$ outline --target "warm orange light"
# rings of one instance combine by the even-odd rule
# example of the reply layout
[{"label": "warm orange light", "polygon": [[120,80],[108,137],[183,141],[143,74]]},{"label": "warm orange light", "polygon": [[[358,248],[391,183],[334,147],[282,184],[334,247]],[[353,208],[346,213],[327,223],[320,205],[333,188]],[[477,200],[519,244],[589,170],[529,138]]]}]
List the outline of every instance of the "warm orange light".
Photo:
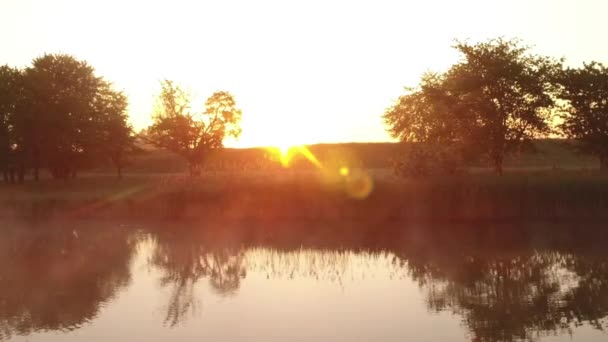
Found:
[{"label": "warm orange light", "polygon": [[288,156],[289,152],[293,147],[293,146],[288,145],[284,144],[286,145],[277,145],[276,148],[282,157],[284,157]]},{"label": "warm orange light", "polygon": [[338,175],[344,187],[343,189],[347,196],[356,199],[362,200],[366,198],[372,193],[374,185],[372,177],[365,171],[358,169],[352,169],[346,166],[340,167],[336,175],[336,168],[326,168],[305,145],[277,145],[268,149],[272,151],[281,163],[283,167],[288,168],[292,159],[299,155],[305,157],[308,161],[316,166],[323,171],[328,180],[336,180],[335,176]]},{"label": "warm orange light", "polygon": [[279,159],[283,167],[287,167],[293,155],[293,146],[287,145],[279,145],[275,147],[279,157]]},{"label": "warm orange light", "polygon": [[303,156],[309,161],[317,167],[322,168],[322,166],[320,162],[308,148],[304,145],[277,145],[268,149],[277,155],[279,160],[284,167],[288,167],[292,159],[298,154]]}]

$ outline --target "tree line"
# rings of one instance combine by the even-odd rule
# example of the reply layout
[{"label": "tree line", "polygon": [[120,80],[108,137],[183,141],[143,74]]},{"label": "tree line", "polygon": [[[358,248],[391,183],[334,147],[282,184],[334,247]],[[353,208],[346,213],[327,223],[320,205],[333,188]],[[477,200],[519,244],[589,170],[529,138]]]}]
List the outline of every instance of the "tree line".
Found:
[{"label": "tree line", "polygon": [[535,138],[555,134],[570,138],[578,150],[598,157],[602,171],[608,171],[608,68],[597,62],[585,63],[582,68],[565,68],[562,60],[534,54],[518,40],[507,40],[500,38],[474,44],[457,41],[454,47],[461,55],[460,60],[445,72],[428,72],[423,75],[417,87],[408,88],[395,104],[385,111],[383,118],[390,134],[401,141],[413,143],[413,149],[409,159],[401,165],[407,174],[452,173],[466,161],[483,159],[489,162],[497,174],[502,174],[505,157],[531,147]]},{"label": "tree line", "polygon": [[203,111],[196,111],[191,108],[191,96],[183,88],[168,80],[162,81],[153,116],[154,123],[141,134],[136,135],[128,120],[128,99],[124,93],[115,89],[110,82],[95,74],[95,69],[86,62],[65,54],[47,54],[33,60],[30,66],[20,69],[5,65],[0,67],[0,167],[5,183],[24,183],[26,174],[31,173],[34,180],[38,180],[42,169],[47,169],[53,178],[65,180],[76,176],[78,170],[98,165],[104,161],[112,163],[120,177],[132,154],[139,150],[137,142],[150,143],[178,154],[187,161],[192,175],[199,174],[201,165],[210,152],[222,147],[225,137],[239,135],[241,114],[232,95],[224,91],[214,93],[206,102]]},{"label": "tree line", "polygon": [[47,54],[33,60],[30,66],[23,69],[14,68],[6,65],[0,67],[0,166],[5,182],[23,182],[27,171],[31,170],[34,179],[38,181],[41,169],[47,169],[55,179],[67,179],[76,175],[77,170],[91,165],[101,158],[106,158],[114,164],[120,174],[126,162],[127,155],[134,146],[134,136],[132,127],[128,123],[127,98],[122,92],[114,89],[111,83],[96,75],[93,68],[87,63],[65,54]]},{"label": "tree line", "polygon": [[[407,174],[453,173],[468,160],[487,160],[498,174],[502,174],[506,156],[532,147],[534,139],[555,133],[570,138],[580,152],[598,156],[601,170],[608,171],[608,67],[598,62],[585,63],[582,68],[566,68],[561,60],[535,54],[519,41],[499,38],[479,43],[456,42],[454,47],[461,55],[460,60],[444,72],[428,72],[423,75],[418,86],[409,89],[382,115],[389,133],[399,140],[412,143],[412,150],[402,167]],[[65,54],[46,54],[33,60],[30,66],[22,69],[0,65],[0,169],[6,182],[23,182],[28,172],[38,181],[41,169],[46,169],[56,179],[75,177],[78,170],[93,166],[104,160],[113,163],[119,178],[132,153],[138,150],[136,140],[140,140],[174,152],[188,162],[190,175],[198,175],[204,162],[212,152],[222,148],[226,137],[239,137],[242,113],[230,92],[218,91],[211,95],[200,110],[193,109],[191,95],[179,85],[169,80],[162,81],[153,116],[153,124],[137,136],[128,122],[128,99],[122,91],[118,91],[86,62]]]}]

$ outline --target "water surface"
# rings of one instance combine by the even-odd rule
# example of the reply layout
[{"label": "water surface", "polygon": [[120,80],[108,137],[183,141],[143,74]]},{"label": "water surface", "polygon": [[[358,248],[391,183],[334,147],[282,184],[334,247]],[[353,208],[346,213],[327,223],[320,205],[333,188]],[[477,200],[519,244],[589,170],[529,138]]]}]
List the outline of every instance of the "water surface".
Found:
[{"label": "water surface", "polygon": [[185,224],[124,225],[111,223],[72,222],[54,225],[6,223],[0,234],[0,340],[23,341],[170,341],[251,341],[405,341],[606,341],[608,324],[608,236],[599,226],[568,227],[551,224],[430,226],[410,224],[302,223],[283,223],[223,225]]}]

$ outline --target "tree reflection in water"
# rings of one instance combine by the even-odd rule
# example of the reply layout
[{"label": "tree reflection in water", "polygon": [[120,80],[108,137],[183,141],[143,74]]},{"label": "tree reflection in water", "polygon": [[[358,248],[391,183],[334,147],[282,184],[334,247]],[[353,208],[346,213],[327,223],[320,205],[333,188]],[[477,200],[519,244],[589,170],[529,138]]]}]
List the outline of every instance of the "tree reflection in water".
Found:
[{"label": "tree reflection in water", "polygon": [[[364,276],[383,268],[391,278],[407,276],[417,281],[424,292],[429,310],[448,311],[460,316],[474,341],[507,341],[534,340],[540,336],[570,332],[573,326],[587,323],[600,330],[605,325],[608,312],[608,252],[604,249],[608,236],[597,228],[584,231],[549,227],[496,226],[419,228],[403,227],[397,229],[380,227],[354,228],[347,232],[340,228],[275,229],[257,228],[255,233],[241,232],[228,239],[217,239],[216,229],[204,234],[190,230],[170,233],[164,232],[154,234],[157,247],[151,263],[162,270],[161,285],[172,287],[165,323],[173,326],[185,320],[196,310],[195,284],[206,277],[213,288],[222,295],[235,294],[247,273],[257,272],[271,278],[310,278],[340,282],[347,277],[352,280],[355,273]],[[391,259],[393,264],[381,265],[378,261]]]},{"label": "tree reflection in water", "polygon": [[55,227],[19,228],[0,232],[0,340],[33,332],[76,329],[97,317],[100,309],[131,281],[130,266],[136,245],[144,235],[153,247],[149,265],[159,272],[159,283],[170,292],[164,322],[171,327],[186,321],[200,309],[197,288],[204,280],[218,296],[236,295],[246,276],[253,274],[272,279],[312,279],[323,282],[357,282],[367,278],[411,278],[419,284],[429,310],[451,312],[461,318],[473,341],[509,341],[534,340],[540,336],[569,333],[575,326],[583,324],[599,329],[607,328],[608,306],[608,233],[602,227],[564,228],[553,225],[525,227],[509,225],[497,226],[440,226],[341,224],[296,225],[289,223],[283,227],[279,225],[215,228],[190,226],[180,229],[150,227],[142,232],[99,225],[66,229]]},{"label": "tree reflection in water", "polygon": [[130,263],[135,242],[126,230],[103,227],[105,229],[80,227],[66,229],[54,226],[36,227],[19,227],[15,229],[5,229],[0,236],[0,340],[9,338],[14,335],[27,335],[37,331],[62,330],[73,330],[94,319],[103,304],[109,301],[130,282]]},{"label": "tree reflection in water", "polygon": [[573,326],[587,323],[598,329],[605,325],[608,312],[608,253],[602,245],[607,241],[605,234],[588,236],[582,242],[576,231],[572,231],[561,237],[551,236],[556,232],[544,231],[545,235],[541,238],[530,236],[529,232],[516,230],[474,229],[470,231],[459,231],[457,239],[443,231],[426,241],[419,240],[411,244],[400,253],[400,259],[406,261],[410,274],[427,293],[427,302],[429,309],[437,311],[448,310],[462,317],[464,324],[471,333],[473,341],[509,341],[532,340],[545,335],[570,333]]},{"label": "tree reflection in water", "polygon": [[150,262],[155,267],[161,271],[160,283],[162,287],[170,287],[170,294],[168,302],[166,316],[164,322],[172,327],[186,320],[190,315],[197,312],[199,304],[195,294],[195,287],[201,278],[207,278],[211,287],[220,295],[227,296],[234,294],[238,290],[241,279],[245,277],[246,273],[245,267],[242,265],[244,252],[239,248],[224,248],[210,246],[203,241],[190,234],[174,234],[170,232],[163,232],[152,235],[155,246]]},{"label": "tree reflection in water", "polygon": [[[381,266],[394,268],[392,275],[401,269],[392,265],[384,252],[368,253],[360,254],[352,250],[332,248],[318,249],[317,243],[305,248],[296,248],[294,244],[278,240],[268,241],[261,243],[242,234],[228,237],[218,236],[219,232],[215,230],[194,229],[176,226],[152,230],[150,237],[154,247],[150,261],[150,265],[160,272],[159,282],[162,287],[170,289],[166,310],[164,324],[173,327],[185,322],[192,316],[198,314],[202,302],[197,293],[197,286],[202,280],[206,280],[212,289],[221,296],[230,296],[236,294],[243,280],[249,272],[259,272],[269,278],[283,278],[308,277],[324,281],[334,281],[340,283],[345,276],[353,277],[353,269],[359,269],[358,275],[364,277],[374,271],[373,265],[360,265],[383,259],[389,262]],[[340,242],[333,240],[327,241],[331,244]],[[289,235],[298,233],[294,230]]]}]

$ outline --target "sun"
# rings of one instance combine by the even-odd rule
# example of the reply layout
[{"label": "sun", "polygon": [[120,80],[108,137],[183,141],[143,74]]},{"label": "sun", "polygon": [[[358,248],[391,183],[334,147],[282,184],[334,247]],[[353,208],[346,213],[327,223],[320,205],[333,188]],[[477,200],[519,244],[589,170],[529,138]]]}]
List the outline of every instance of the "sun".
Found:
[{"label": "sun", "polygon": [[320,162],[312,152],[308,148],[306,145],[296,145],[282,144],[278,144],[268,148],[277,158],[280,163],[286,168],[290,167],[291,162],[296,156],[300,156],[307,160],[314,165],[322,169],[322,166]]},{"label": "sun", "polygon": [[307,140],[303,135],[302,131],[289,129],[291,125],[278,125],[283,128],[276,130],[266,130],[264,134],[255,136],[260,143],[258,146],[266,146],[265,149],[272,155],[274,160],[278,161],[285,168],[291,168],[295,158],[308,160],[311,163],[318,167],[322,167],[319,161],[303,142]]},{"label": "sun", "polygon": [[288,144],[279,144],[275,145],[276,148],[282,156],[286,156],[289,152],[290,150],[294,148],[294,145]]},{"label": "sun", "polygon": [[293,158],[296,147],[295,145],[287,144],[276,144],[269,148],[278,158],[283,167],[288,167],[292,158]]}]

